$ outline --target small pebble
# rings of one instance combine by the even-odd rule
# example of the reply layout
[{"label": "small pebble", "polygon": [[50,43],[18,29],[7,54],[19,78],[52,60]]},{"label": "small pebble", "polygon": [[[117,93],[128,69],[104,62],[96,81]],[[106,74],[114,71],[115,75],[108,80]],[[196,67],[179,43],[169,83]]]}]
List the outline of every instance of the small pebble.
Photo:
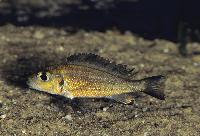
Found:
[{"label": "small pebble", "polygon": [[139,113],[137,111],[133,113],[136,114],[134,116],[135,118],[139,117]]},{"label": "small pebble", "polygon": [[26,134],[26,130],[22,130],[22,133],[25,134]]},{"label": "small pebble", "polygon": [[34,38],[39,39],[43,39],[44,38],[44,34],[42,32],[38,31],[36,31],[33,36]]},{"label": "small pebble", "polygon": [[168,50],[167,48],[162,51],[165,53],[169,53],[169,48]]},{"label": "small pebble", "polygon": [[148,132],[146,132],[145,131],[144,136],[148,136]]},{"label": "small pebble", "polygon": [[103,110],[105,112],[110,108],[108,107],[104,107]]},{"label": "small pebble", "polygon": [[134,117],[136,118],[140,115],[137,114],[136,113]]},{"label": "small pebble", "polygon": [[62,52],[63,50],[64,52],[64,47],[60,46],[57,48],[57,50]]},{"label": "small pebble", "polygon": [[145,107],[141,110],[144,112],[148,111],[150,109],[147,107]]},{"label": "small pebble", "polygon": [[192,64],[195,66],[199,66],[199,64],[195,62]]},{"label": "small pebble", "polygon": [[140,66],[142,69],[145,65],[144,64],[140,64]]},{"label": "small pebble", "polygon": [[0,116],[1,120],[2,119],[6,118],[6,114],[4,114]]},{"label": "small pebble", "polygon": [[68,120],[71,121],[72,120],[72,116],[71,115],[67,115],[64,117],[63,118]]}]

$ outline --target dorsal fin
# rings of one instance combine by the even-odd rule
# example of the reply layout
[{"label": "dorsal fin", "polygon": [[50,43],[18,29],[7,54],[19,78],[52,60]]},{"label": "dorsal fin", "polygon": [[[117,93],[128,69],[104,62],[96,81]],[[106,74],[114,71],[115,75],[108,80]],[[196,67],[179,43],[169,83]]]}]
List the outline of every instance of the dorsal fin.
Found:
[{"label": "dorsal fin", "polygon": [[95,54],[89,53],[77,53],[79,54],[72,55],[67,58],[67,64],[80,65],[89,67],[101,70],[121,77],[127,78],[133,75],[134,74],[133,71],[135,69],[128,69],[126,65],[118,64],[117,64],[106,59]]}]

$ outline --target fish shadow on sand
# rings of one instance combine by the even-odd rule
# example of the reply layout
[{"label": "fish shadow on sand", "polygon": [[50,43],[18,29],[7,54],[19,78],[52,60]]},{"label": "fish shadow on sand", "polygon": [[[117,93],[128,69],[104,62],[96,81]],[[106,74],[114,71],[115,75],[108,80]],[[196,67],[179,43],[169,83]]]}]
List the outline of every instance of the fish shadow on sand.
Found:
[{"label": "fish shadow on sand", "polygon": [[42,58],[36,54],[37,55],[31,56],[27,56],[21,55],[23,56],[18,56],[18,58],[14,61],[8,62],[4,65],[3,69],[3,73],[2,74],[4,78],[8,84],[17,86],[23,88],[27,88],[26,82],[29,76],[32,74],[42,70],[43,69],[49,64],[50,60],[45,60],[47,59]]}]

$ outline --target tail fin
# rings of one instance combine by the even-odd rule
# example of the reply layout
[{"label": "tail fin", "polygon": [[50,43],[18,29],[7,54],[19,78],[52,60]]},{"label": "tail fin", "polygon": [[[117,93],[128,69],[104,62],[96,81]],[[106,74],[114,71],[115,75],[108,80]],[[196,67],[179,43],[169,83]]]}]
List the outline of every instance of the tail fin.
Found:
[{"label": "tail fin", "polygon": [[146,89],[144,90],[144,94],[145,93],[154,97],[158,99],[164,100],[165,98],[164,90],[165,84],[164,86],[165,81],[165,77],[161,75],[159,76],[153,76],[148,78],[142,79],[145,81]]}]

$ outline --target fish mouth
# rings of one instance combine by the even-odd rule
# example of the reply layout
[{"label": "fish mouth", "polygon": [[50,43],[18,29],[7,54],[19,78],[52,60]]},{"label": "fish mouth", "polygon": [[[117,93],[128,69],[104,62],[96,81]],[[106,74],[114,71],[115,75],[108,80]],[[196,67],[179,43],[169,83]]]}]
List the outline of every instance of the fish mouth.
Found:
[{"label": "fish mouth", "polygon": [[31,79],[28,79],[26,82],[26,84],[30,87],[28,88],[33,88],[34,85],[35,87],[35,85]]},{"label": "fish mouth", "polygon": [[28,84],[29,89],[31,89],[35,91],[44,92],[48,92],[44,90],[43,90],[37,86],[38,85],[33,82],[27,81],[27,86]]},{"label": "fish mouth", "polygon": [[30,89],[31,85],[32,86],[30,79],[29,78],[27,82],[26,80],[26,83]]},{"label": "fish mouth", "polygon": [[37,90],[35,84],[32,83],[27,81],[28,88]]},{"label": "fish mouth", "polygon": [[57,93],[52,93],[51,91],[51,93],[47,90],[42,89],[37,85],[38,84],[33,81],[35,80],[29,79],[28,80],[26,83],[31,90],[32,88],[32,90],[41,92],[51,94],[55,94]]},{"label": "fish mouth", "polygon": [[38,87],[37,88],[37,84],[35,83],[30,79],[28,79],[28,81],[26,83],[30,89],[38,90],[42,90]]}]

